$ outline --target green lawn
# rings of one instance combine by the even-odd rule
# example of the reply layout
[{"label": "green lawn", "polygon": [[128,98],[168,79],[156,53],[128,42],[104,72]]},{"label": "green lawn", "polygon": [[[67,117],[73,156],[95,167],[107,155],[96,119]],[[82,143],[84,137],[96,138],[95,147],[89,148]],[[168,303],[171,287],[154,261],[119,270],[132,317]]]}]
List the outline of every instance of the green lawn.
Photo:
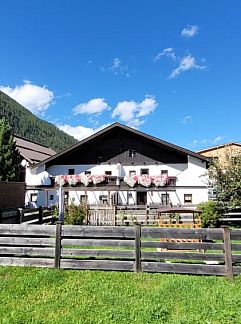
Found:
[{"label": "green lawn", "polygon": [[0,289],[1,293],[0,308],[0,323],[89,323],[188,323],[241,323],[241,277],[237,277],[233,284],[220,277],[191,276],[162,274],[143,274],[112,272],[88,271],[59,271],[52,269],[47,269],[8,267],[0,267]]}]

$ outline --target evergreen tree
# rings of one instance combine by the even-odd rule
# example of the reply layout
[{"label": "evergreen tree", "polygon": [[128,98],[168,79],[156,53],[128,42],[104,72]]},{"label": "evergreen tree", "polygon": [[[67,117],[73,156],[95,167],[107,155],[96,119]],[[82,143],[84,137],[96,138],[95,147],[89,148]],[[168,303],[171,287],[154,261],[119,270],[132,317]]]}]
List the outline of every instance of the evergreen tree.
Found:
[{"label": "evergreen tree", "polygon": [[20,154],[16,147],[12,133],[9,124],[4,120],[6,119],[0,119],[0,181],[19,181],[20,175],[20,165],[21,159]]}]

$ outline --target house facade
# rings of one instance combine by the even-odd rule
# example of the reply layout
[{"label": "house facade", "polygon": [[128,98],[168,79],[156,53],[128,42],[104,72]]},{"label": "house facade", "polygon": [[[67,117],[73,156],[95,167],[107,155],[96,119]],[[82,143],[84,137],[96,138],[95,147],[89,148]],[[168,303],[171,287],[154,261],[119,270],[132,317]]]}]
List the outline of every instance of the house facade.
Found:
[{"label": "house facade", "polygon": [[145,204],[152,205],[179,205],[194,206],[201,202],[208,200],[208,189],[202,179],[207,167],[207,158],[198,154],[123,125],[115,123],[63,151],[52,156],[33,166],[29,180],[33,189],[38,190],[37,205],[45,206],[58,204],[59,185],[63,185],[65,204],[79,204],[82,200],[86,201],[91,205],[141,205]]},{"label": "house facade", "polygon": [[241,155],[241,144],[239,143],[232,142],[208,148],[198,151],[197,153],[212,159],[218,160],[221,164],[225,164],[228,155],[229,156],[235,157],[236,156]]},{"label": "house facade", "polygon": [[20,153],[22,159],[21,164],[21,181],[26,183],[25,206],[33,207],[37,207],[37,200],[39,195],[40,189],[36,189],[36,185],[41,185],[46,182],[46,176],[49,182],[49,175],[45,172],[45,178],[43,174],[41,175],[36,175],[36,173],[33,174],[32,166],[56,154],[55,151],[47,147],[26,139],[22,137],[15,135],[14,140],[16,144],[16,147]]}]

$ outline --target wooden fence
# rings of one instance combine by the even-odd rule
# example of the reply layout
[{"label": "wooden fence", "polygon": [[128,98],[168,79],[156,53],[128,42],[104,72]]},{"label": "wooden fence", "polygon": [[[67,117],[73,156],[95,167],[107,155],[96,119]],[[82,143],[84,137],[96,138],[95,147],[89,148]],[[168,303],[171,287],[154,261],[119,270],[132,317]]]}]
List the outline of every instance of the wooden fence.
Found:
[{"label": "wooden fence", "polygon": [[0,208],[15,208],[22,207],[24,206],[25,198],[25,192],[26,184],[22,182],[0,182]]},{"label": "wooden fence", "polygon": [[157,207],[153,206],[145,205],[140,205],[118,206],[99,206],[90,205],[89,208],[89,213],[88,217],[87,224],[92,225],[102,225],[106,226],[111,225],[109,226],[122,225],[132,225],[137,222],[143,225],[156,225],[158,222]]},{"label": "wooden fence", "polygon": [[[12,225],[6,224],[0,225],[0,265],[52,267],[64,269],[78,269],[109,270],[145,272],[176,273],[207,275],[225,275],[231,279],[236,275],[241,273],[241,230],[230,230],[226,227],[221,229],[192,229],[145,227],[138,225],[132,227],[120,226],[83,226],[63,225],[59,222],[55,225],[28,225],[24,224]],[[170,238],[170,242],[163,242],[163,238]],[[194,244],[193,240],[198,240]]]},{"label": "wooden fence", "polygon": [[23,208],[8,209],[0,210],[0,223],[5,223],[12,224],[21,223],[38,224],[42,224],[52,222],[53,216],[53,212],[51,208],[44,208],[40,206],[39,208],[31,208],[21,209]]}]

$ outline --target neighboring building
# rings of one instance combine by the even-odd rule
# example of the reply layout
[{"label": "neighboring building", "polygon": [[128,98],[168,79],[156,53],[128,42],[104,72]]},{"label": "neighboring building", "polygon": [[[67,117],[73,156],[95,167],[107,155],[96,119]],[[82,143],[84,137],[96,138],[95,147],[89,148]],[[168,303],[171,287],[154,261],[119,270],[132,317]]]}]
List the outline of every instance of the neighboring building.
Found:
[{"label": "neighboring building", "polygon": [[[229,143],[228,143],[212,147],[210,147],[206,149],[198,151],[197,153],[207,157],[211,160],[215,160],[219,162],[223,169],[224,167],[228,165],[228,160],[230,157],[234,158],[239,155],[241,155],[241,144],[239,143],[231,142]],[[217,198],[216,188],[209,188],[208,193],[209,200],[216,200]]]},{"label": "neighboring building", "polygon": [[[14,139],[16,146],[20,153],[22,159],[21,166],[21,177],[20,181],[26,182],[27,187],[25,200],[25,204],[32,207],[36,207],[36,203],[38,194],[38,190],[34,189],[34,190],[31,189],[32,179],[32,171],[31,167],[35,164],[40,162],[50,157],[56,153],[55,151],[47,147],[21,137],[14,135]],[[36,179],[36,176],[33,183],[40,185],[42,184],[41,180]],[[44,177],[41,175],[41,179]]]},{"label": "neighboring building", "polygon": [[[169,205],[181,205],[192,206],[208,199],[208,189],[201,179],[206,171],[208,158],[189,150],[182,148],[118,123],[115,123],[72,146],[32,166],[31,171],[31,188],[38,190],[37,204],[44,206],[58,203],[58,187],[51,179],[60,175],[65,179],[79,179],[77,184],[73,186],[64,184],[65,203],[74,203],[78,204],[83,200],[87,200],[89,204],[127,205],[146,204]],[[136,181],[138,176],[141,184],[136,183],[134,187],[130,187],[130,181]],[[105,180],[95,185],[91,182],[97,179]]]},{"label": "neighboring building", "polygon": [[218,159],[220,163],[225,163],[225,161],[227,156],[234,156],[241,155],[241,144],[239,143],[232,142],[228,143],[212,147],[198,151],[197,153],[205,156],[212,159]]}]

